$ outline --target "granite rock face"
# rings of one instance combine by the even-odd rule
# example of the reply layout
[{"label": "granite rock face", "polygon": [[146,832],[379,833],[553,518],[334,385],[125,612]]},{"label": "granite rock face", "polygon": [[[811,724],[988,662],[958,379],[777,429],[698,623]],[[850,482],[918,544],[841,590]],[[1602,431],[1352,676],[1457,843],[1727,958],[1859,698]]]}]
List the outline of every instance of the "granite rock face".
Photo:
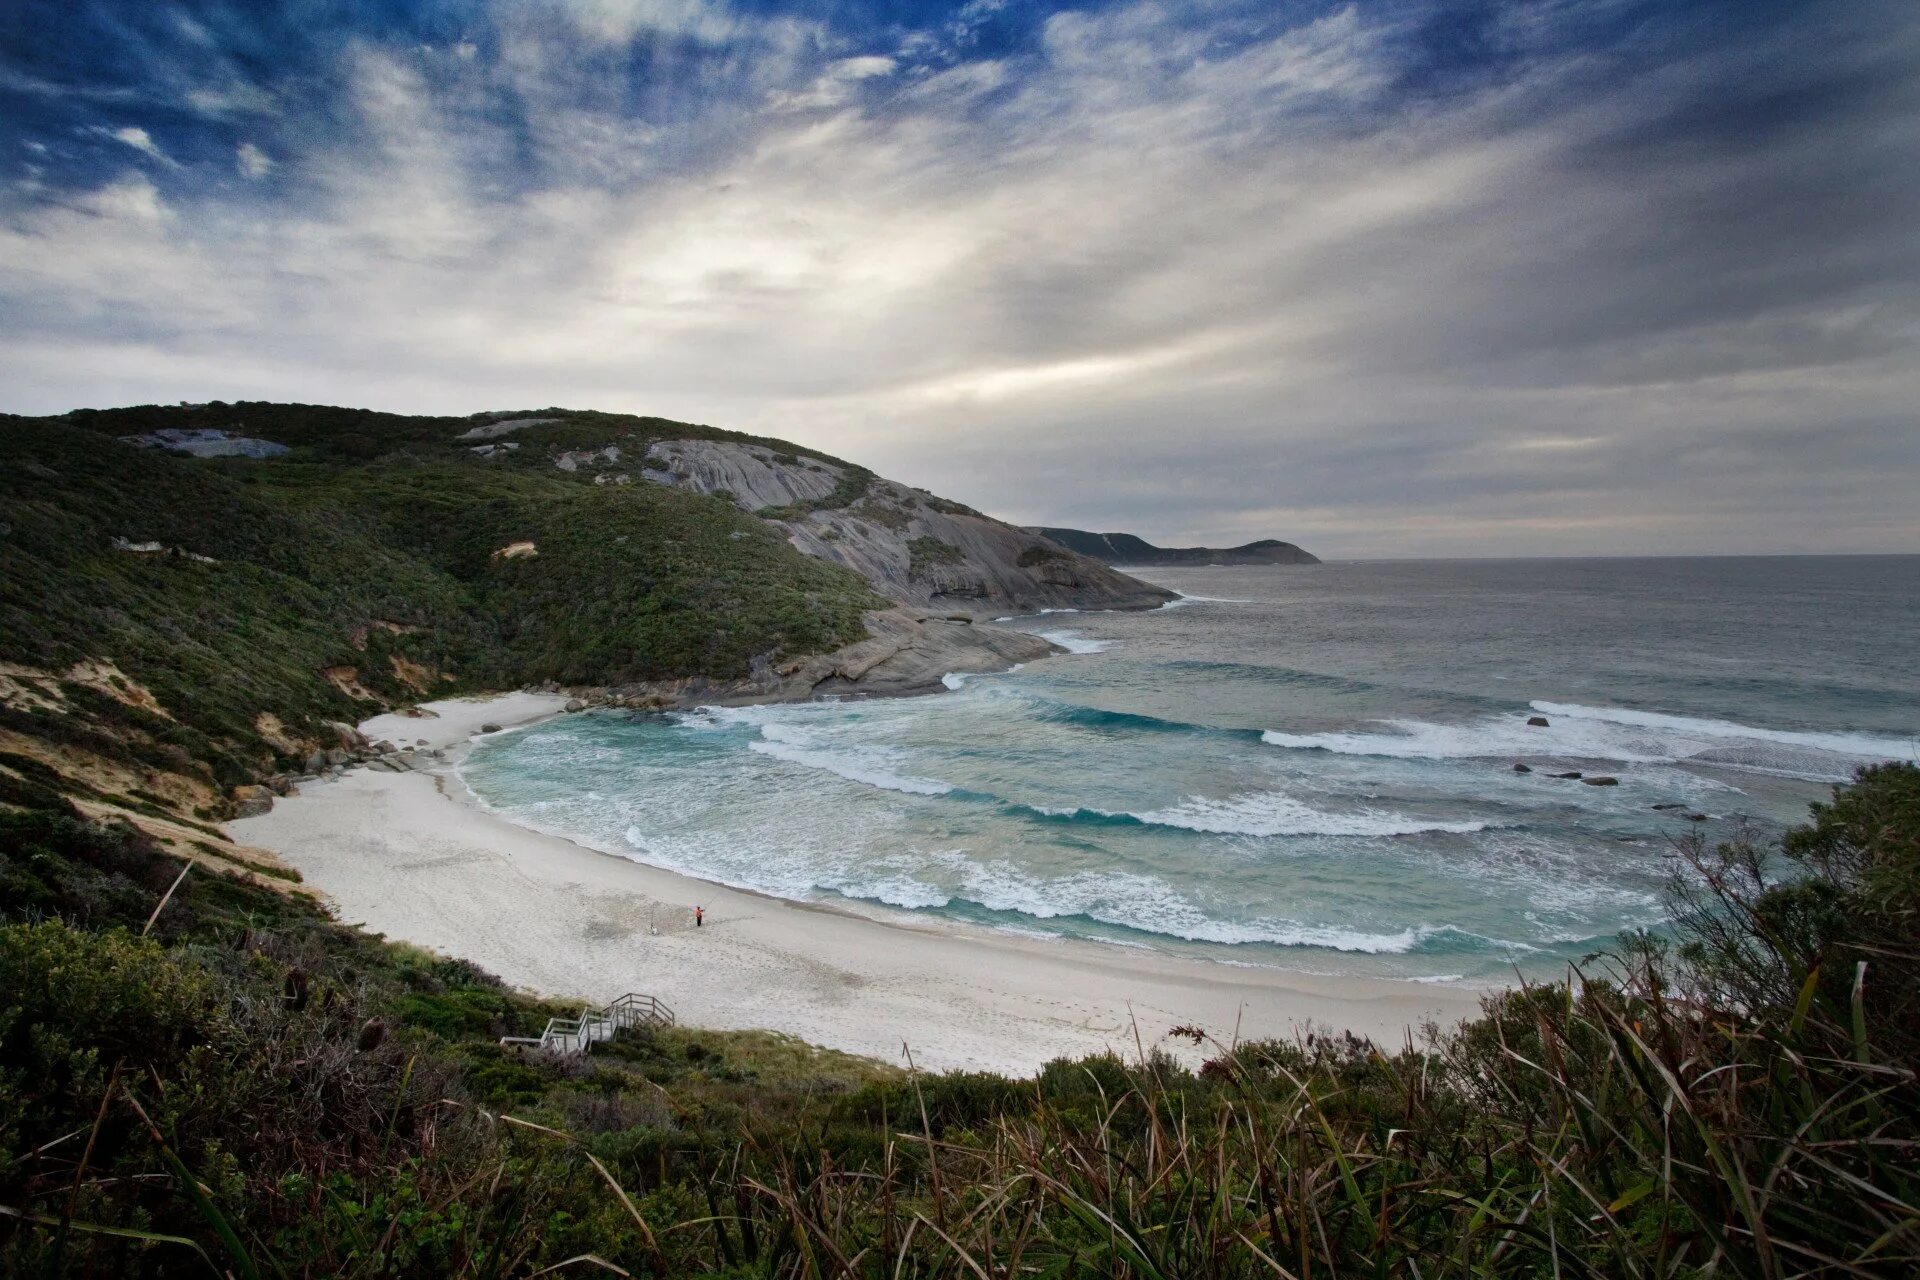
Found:
[{"label": "granite rock face", "polygon": [[527,428],[550,424],[561,420],[549,417],[533,417],[493,421],[473,427],[457,436],[456,440],[465,441],[492,440]]},{"label": "granite rock face", "polygon": [[1158,607],[1176,594],[1140,581],[1041,536],[914,488],[820,458],[779,452],[770,447],[726,441],[668,440],[651,445],[641,473],[647,480],[729,498],[738,507],[781,523],[797,550],[859,571],[883,595],[906,607],[981,618],[1051,609],[1137,609]]},{"label": "granite rock face", "polygon": [[271,458],[287,454],[290,450],[288,446],[272,441],[235,435],[221,429],[207,428],[168,428],[141,435],[120,437],[126,443],[204,458],[224,457]]}]

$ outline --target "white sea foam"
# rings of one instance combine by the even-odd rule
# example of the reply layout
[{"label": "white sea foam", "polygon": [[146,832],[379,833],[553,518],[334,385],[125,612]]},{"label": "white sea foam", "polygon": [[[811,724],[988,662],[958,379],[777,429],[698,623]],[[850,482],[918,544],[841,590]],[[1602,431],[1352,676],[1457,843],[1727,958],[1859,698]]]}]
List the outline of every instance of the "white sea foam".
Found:
[{"label": "white sea foam", "polygon": [[1887,737],[1847,733],[1782,731],[1749,726],[1729,721],[1686,717],[1634,710],[1534,701],[1530,706],[1544,716],[1666,731],[1689,738],[1726,739],[1749,742],[1767,742],[1871,760],[1913,760],[1920,751],[1920,739]]},{"label": "white sea foam", "polygon": [[1077,631],[1067,630],[1040,632],[1041,637],[1055,644],[1073,654],[1093,654],[1103,652],[1112,646],[1112,641],[1087,638]]},{"label": "white sea foam", "polygon": [[1157,877],[1126,872],[1086,873],[1044,881],[1006,862],[972,863],[963,871],[963,895],[991,909],[1014,912],[1040,920],[1077,916],[1146,933],[1200,942],[1320,947],[1373,954],[1397,954],[1411,951],[1435,932],[1422,926],[1382,932],[1271,918],[1235,921],[1211,915]]},{"label": "white sea foam", "polygon": [[1293,734],[1271,729],[1261,735],[1268,745],[1295,750],[1321,750],[1337,754],[1435,760],[1514,757],[1588,759],[1630,764],[1669,764],[1684,762],[1814,780],[1845,781],[1855,764],[1870,760],[1915,758],[1916,744],[1896,738],[1837,733],[1800,733],[1656,713],[1535,701],[1531,708],[1550,721],[1547,727],[1529,726],[1523,713],[1501,714],[1455,724],[1402,719],[1376,721],[1381,730]]},{"label": "white sea foam", "polygon": [[959,690],[966,682],[969,676],[965,673],[949,672],[942,676],[941,681],[944,687],[950,690]]},{"label": "white sea foam", "polygon": [[1316,809],[1280,792],[1252,792],[1225,799],[1191,796],[1177,806],[1133,814],[1144,823],[1208,833],[1245,835],[1261,837],[1308,835],[1393,836],[1427,833],[1468,833],[1486,830],[1487,823],[1479,821],[1437,821],[1377,810],[1336,813]]},{"label": "white sea foam", "polygon": [[882,747],[829,745],[796,726],[764,723],[761,727],[761,739],[750,743],[749,750],[795,764],[831,773],[844,779],[887,790],[918,795],[941,795],[953,790],[951,784],[934,779],[921,778],[895,771],[892,767],[894,753]]}]

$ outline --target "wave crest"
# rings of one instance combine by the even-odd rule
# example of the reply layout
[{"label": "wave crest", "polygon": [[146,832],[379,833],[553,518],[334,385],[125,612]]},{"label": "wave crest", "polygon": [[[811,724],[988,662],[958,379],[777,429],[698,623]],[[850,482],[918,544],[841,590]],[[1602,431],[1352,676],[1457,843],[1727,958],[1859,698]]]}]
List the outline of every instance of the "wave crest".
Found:
[{"label": "wave crest", "polygon": [[1819,781],[1846,781],[1857,763],[1916,757],[1915,743],[1860,734],[1795,732],[1622,708],[1600,708],[1535,700],[1530,709],[1550,720],[1548,727],[1529,726],[1523,713],[1501,713],[1455,724],[1399,719],[1377,721],[1379,729],[1296,734],[1270,729],[1260,735],[1265,744],[1284,749],[1417,760],[1541,757],[1608,761],[1626,764],[1672,764],[1684,762]]},{"label": "wave crest", "polygon": [[891,753],[883,749],[870,747],[828,747],[796,727],[777,724],[762,724],[760,728],[761,738],[748,744],[749,750],[794,764],[827,772],[847,780],[892,791],[920,795],[944,795],[954,790],[952,785],[941,780],[924,778],[898,772],[891,768]]},{"label": "wave crest", "polygon": [[1040,637],[1047,640],[1072,654],[1085,655],[1101,653],[1110,648],[1114,642],[1110,641],[1085,637],[1080,632],[1071,630],[1039,631]]},{"label": "wave crest", "polygon": [[1223,799],[1193,796],[1172,807],[1142,812],[1120,811],[1088,807],[1015,806],[1046,820],[1121,825],[1159,826],[1203,833],[1260,837],[1317,836],[1386,837],[1431,833],[1469,833],[1487,830],[1487,822],[1430,820],[1379,810],[1363,810],[1341,813],[1316,809],[1280,792],[1251,792]]}]

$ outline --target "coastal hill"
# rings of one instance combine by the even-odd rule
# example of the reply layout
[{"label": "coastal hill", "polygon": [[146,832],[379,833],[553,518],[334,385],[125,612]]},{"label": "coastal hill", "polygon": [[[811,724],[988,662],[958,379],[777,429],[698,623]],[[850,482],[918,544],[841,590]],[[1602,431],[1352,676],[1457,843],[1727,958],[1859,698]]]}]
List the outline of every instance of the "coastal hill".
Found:
[{"label": "coastal hill", "polygon": [[1316,564],[1321,562],[1314,555],[1291,543],[1270,539],[1257,541],[1231,548],[1161,548],[1128,533],[1096,533],[1073,529],[1049,527],[1030,527],[1029,532],[1039,534],[1067,549],[1109,565],[1146,566],[1246,566]]},{"label": "coastal hill", "polygon": [[1049,653],[1047,640],[980,620],[1049,608],[1153,608],[1172,595],[973,510],[800,445],[660,419],[556,409],[450,418],[293,404],[212,403],[0,418],[0,778],[77,796],[93,810],[151,823],[205,823],[264,802],[259,790],[372,751],[349,726],[389,708],[460,693],[538,686],[634,707],[936,690],[946,672],[998,669]]}]

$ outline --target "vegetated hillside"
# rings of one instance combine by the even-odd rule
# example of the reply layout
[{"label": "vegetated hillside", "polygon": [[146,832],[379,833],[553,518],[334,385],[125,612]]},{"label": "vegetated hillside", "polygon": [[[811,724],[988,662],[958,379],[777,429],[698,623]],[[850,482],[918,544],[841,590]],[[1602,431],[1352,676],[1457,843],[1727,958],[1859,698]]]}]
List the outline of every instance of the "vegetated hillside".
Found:
[{"label": "vegetated hillside", "polygon": [[1920,1270],[1920,945],[1920,768],[1875,768],[1786,842],[1796,877],[1767,886],[1757,849],[1692,847],[1678,908],[1678,956],[1652,938],[1628,938],[1596,977],[1489,997],[1483,1017],[1419,1045],[1375,1045],[1341,1036],[1212,1046],[1198,1073],[1156,1051],[1051,1063],[1029,1081],[971,1072],[920,1078],[762,1033],[639,1030],[567,1059],[500,1045],[578,1007],[525,998],[476,968],[338,926],[310,905],[216,873],[175,880],[177,860],[125,824],[84,822],[58,797],[0,780],[0,1272],[9,1276],[490,1277],[578,1274],[743,1277],[1109,1277],[1132,1280],[1280,1277],[1903,1278]]},{"label": "vegetated hillside", "polygon": [[[650,447],[749,449],[836,477],[830,491],[808,497],[808,514],[839,520],[845,507],[874,511],[871,473],[805,447],[659,419],[562,410],[435,419],[320,406],[242,403],[81,411],[51,419],[0,418],[0,750],[55,770],[71,793],[145,815],[219,817],[232,788],[294,772],[319,752],[353,746],[350,725],[388,706],[442,695],[540,684],[627,688],[638,701],[678,696],[803,696],[815,687],[909,691],[938,686],[940,675],[1043,656],[1047,643],[1024,634],[955,625],[891,607],[933,593],[880,595],[858,572],[790,545],[790,525],[693,489],[642,481]],[[1162,594],[1084,561],[1082,598],[1115,604]],[[1003,594],[993,604],[1013,612],[1023,601]]]},{"label": "vegetated hillside", "polygon": [[1110,565],[1149,566],[1245,566],[1318,564],[1320,559],[1293,544],[1273,539],[1260,540],[1232,548],[1161,548],[1128,533],[1098,533],[1066,528],[1036,527],[1029,530],[1078,553]]}]

